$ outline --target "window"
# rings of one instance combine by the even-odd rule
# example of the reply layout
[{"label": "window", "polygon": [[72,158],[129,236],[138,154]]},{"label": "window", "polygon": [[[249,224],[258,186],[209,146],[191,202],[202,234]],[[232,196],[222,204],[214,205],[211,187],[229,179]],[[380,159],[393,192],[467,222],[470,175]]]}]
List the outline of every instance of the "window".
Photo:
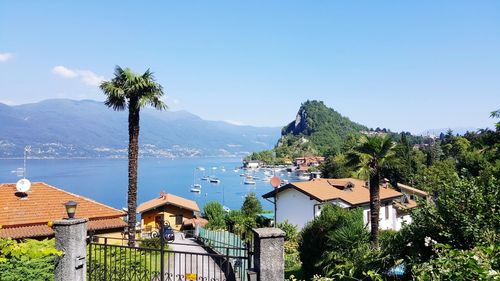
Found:
[{"label": "window", "polygon": [[183,216],[181,215],[176,215],[175,217],[175,221],[176,225],[181,225],[183,222]]},{"label": "window", "polygon": [[385,205],[385,219],[388,220],[389,218],[389,207],[387,203]]}]

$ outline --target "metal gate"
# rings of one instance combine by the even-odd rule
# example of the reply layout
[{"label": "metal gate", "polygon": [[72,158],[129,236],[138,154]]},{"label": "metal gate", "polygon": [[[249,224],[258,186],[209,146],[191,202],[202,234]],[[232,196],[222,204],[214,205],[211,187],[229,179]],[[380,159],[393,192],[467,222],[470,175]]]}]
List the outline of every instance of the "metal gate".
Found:
[{"label": "metal gate", "polygon": [[203,243],[194,243],[190,238],[189,243],[167,243],[162,236],[159,240],[159,245],[151,245],[151,240],[137,240],[135,247],[127,246],[127,241],[122,239],[108,238],[96,236],[90,236],[87,247],[87,280],[92,281],[171,281],[197,280],[216,281],[246,281],[246,270],[248,269],[250,252],[248,248],[240,247],[223,247],[219,245],[216,250]]}]

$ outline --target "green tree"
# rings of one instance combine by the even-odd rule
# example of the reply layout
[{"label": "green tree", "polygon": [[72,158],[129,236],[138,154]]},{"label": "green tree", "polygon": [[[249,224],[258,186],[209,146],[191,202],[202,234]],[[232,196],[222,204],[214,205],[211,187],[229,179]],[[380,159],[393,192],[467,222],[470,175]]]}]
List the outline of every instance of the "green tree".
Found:
[{"label": "green tree", "polygon": [[122,111],[128,108],[128,127],[129,135],[128,158],[128,216],[128,242],[129,246],[135,246],[135,236],[137,197],[137,175],[138,163],[139,141],[139,131],[140,109],[146,106],[151,106],[159,110],[163,110],[168,107],[161,99],[164,93],[161,85],[155,81],[155,77],[149,69],[141,75],[133,73],[129,68],[123,69],[116,65],[113,79],[109,81],[105,81],[101,83],[100,87],[106,96],[105,105],[117,111]]},{"label": "green tree", "polygon": [[248,217],[255,218],[255,217],[258,213],[262,212],[262,206],[260,202],[257,198],[255,194],[256,193],[251,192],[249,193],[248,193],[242,206],[242,212]]},{"label": "green tree", "polygon": [[364,137],[348,156],[349,158],[349,163],[358,169],[358,175],[369,178],[370,208],[370,225],[371,223],[370,239],[373,248],[378,249],[379,245],[378,241],[379,227],[380,197],[380,176],[382,168],[385,163],[394,153],[392,140],[387,136]]},{"label": "green tree", "polygon": [[[332,276],[342,271],[346,264],[353,260],[361,260],[362,258],[357,253],[366,253],[370,251],[369,236],[363,224],[362,209],[346,209],[333,205],[326,205],[321,209],[321,214],[303,228],[299,245],[300,260],[302,261],[302,267],[305,277],[309,278],[316,274],[325,274],[328,276]],[[356,250],[364,247],[363,251]]]},{"label": "green tree", "polygon": [[439,192],[443,186],[459,179],[458,175],[455,168],[455,164],[453,159],[449,158],[449,159],[442,161],[438,161],[431,166],[423,169],[416,175],[415,180],[415,186],[420,189],[430,192]]},{"label": "green tree", "polygon": [[345,154],[340,154],[328,157],[324,163],[320,165],[320,169],[322,174],[322,177],[327,178],[345,178],[351,176],[352,172],[353,172],[351,168],[347,165],[347,159]]},{"label": "green tree", "polygon": [[396,241],[393,245],[391,255],[396,258],[403,258],[410,262],[417,263],[426,262],[435,255],[430,241],[436,241],[433,243],[445,244],[457,249],[469,250],[481,245],[496,244],[500,242],[499,230],[500,226],[500,180],[492,178],[485,184],[474,178],[462,178],[456,180],[452,180],[441,187],[434,202],[421,201],[418,208],[411,210],[412,223],[406,226],[398,233]]},{"label": "green tree", "polygon": [[223,207],[219,202],[213,201],[212,202],[208,202],[204,207],[204,212],[209,222],[206,226],[207,229],[217,230],[218,229],[225,229],[226,226],[225,221],[225,213]]}]

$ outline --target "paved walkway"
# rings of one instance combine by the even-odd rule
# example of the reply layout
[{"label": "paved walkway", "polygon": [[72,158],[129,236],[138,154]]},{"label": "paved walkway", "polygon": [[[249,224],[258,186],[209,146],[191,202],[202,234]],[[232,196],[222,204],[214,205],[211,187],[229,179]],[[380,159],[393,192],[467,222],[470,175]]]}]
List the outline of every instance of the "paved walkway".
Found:
[{"label": "paved walkway", "polygon": [[220,264],[222,261],[212,257],[197,243],[193,239],[185,238],[182,233],[176,233],[174,242],[168,244],[169,249],[165,257],[168,261],[165,270],[166,280],[205,280],[222,281],[226,279],[224,273],[220,268]]}]

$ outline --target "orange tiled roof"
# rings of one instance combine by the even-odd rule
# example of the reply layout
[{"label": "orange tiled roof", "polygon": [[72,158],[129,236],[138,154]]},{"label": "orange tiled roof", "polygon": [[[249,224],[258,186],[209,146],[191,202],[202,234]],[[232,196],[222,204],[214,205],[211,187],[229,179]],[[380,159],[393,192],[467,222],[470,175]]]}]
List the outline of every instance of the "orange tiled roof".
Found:
[{"label": "orange tiled roof", "polygon": [[[46,224],[39,224],[37,225],[21,226],[17,227],[5,228],[0,229],[0,238],[10,238],[15,239],[26,238],[49,237],[54,235],[53,229]],[[89,221],[87,226],[88,230],[97,230],[114,229],[123,228],[127,226],[126,222],[119,218],[113,218],[107,219],[93,220]]]},{"label": "orange tiled roof", "polygon": [[417,202],[413,200],[409,199],[408,198],[408,202],[396,201],[393,202],[393,205],[396,209],[404,211],[406,210],[415,208],[417,206]]},{"label": "orange tiled roof", "polygon": [[145,202],[139,205],[137,209],[138,214],[167,204],[172,205],[186,209],[199,212],[200,210],[196,202],[194,201],[170,194],[161,192],[159,197]]},{"label": "orange tiled roof", "polygon": [[[365,185],[365,181],[352,178],[345,178],[341,179],[315,179],[305,182],[297,182],[288,184],[262,196],[265,198],[274,197],[275,194],[290,188],[293,188],[314,198],[319,202],[323,202],[338,199],[342,200],[352,205],[359,205],[369,203],[369,189]],[[380,188],[380,199],[383,200],[402,196],[402,193],[388,187],[386,188],[382,186]]]},{"label": "orange tiled roof", "polygon": [[399,183],[397,183],[399,189],[401,189],[401,191],[405,193],[409,193],[414,194],[420,196],[424,198],[428,197],[429,195],[428,193],[422,190],[406,185]]},{"label": "orange tiled roof", "polygon": [[189,219],[185,218],[183,220],[183,225],[186,226],[190,226],[195,227],[197,223],[198,224],[202,227],[205,227],[208,222],[208,220],[204,218],[198,217],[196,217],[194,218]]},{"label": "orange tiled roof", "polygon": [[32,183],[31,190],[27,192],[28,196],[23,199],[16,194],[16,189],[15,184],[0,184],[0,224],[4,228],[8,228],[16,226],[24,226],[38,224],[47,224],[48,221],[58,220],[67,216],[64,203],[71,200],[77,202],[76,217],[81,218],[87,218],[91,220],[106,218],[117,218],[125,216],[125,212],[118,210],[85,197],[70,193],[42,182]]}]

